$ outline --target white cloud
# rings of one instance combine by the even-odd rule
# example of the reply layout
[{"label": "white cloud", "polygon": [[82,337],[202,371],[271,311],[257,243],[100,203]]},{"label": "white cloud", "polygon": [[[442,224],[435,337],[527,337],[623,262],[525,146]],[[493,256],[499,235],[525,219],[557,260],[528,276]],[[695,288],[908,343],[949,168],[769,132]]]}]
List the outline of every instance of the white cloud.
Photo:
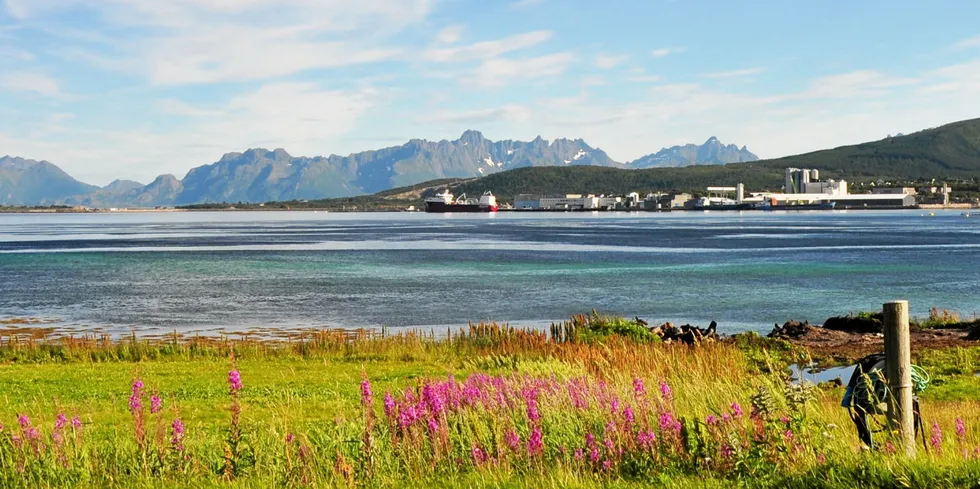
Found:
[{"label": "white cloud", "polygon": [[809,89],[798,95],[803,98],[841,98],[868,97],[886,94],[893,88],[917,84],[919,80],[912,78],[901,78],[889,76],[874,70],[861,70],[852,72],[818,78],[812,81]]},{"label": "white cloud", "polygon": [[601,53],[596,56],[595,63],[595,67],[602,69],[610,69],[620,65],[630,59],[630,55],[610,55]]},{"label": "white cloud", "polygon": [[970,38],[964,39],[957,42],[953,44],[953,48],[965,48],[976,47],[980,46],[980,35],[977,35]]},{"label": "white cloud", "polygon": [[58,15],[84,8],[107,25],[98,30],[99,52],[85,45],[65,47],[76,59],[87,59],[103,68],[113,68],[144,75],[159,84],[209,83],[232,80],[271,79],[309,70],[376,62],[390,59],[402,53],[401,48],[387,44],[392,36],[407,26],[424,21],[434,0],[376,0],[361,2],[339,0],[8,0],[8,6],[17,18],[35,20],[51,36],[69,39],[80,35],[91,39],[89,32],[61,28]]},{"label": "white cloud", "polygon": [[545,0],[518,0],[511,3],[510,6],[513,8],[522,9],[532,7],[544,3]]},{"label": "white cloud", "polygon": [[11,73],[0,77],[0,87],[9,90],[31,92],[37,93],[48,96],[58,96],[62,95],[58,81],[48,75],[36,73]]},{"label": "white cloud", "polygon": [[509,104],[502,107],[496,108],[465,111],[439,111],[432,115],[423,117],[421,120],[425,122],[448,123],[479,124],[501,121],[524,121],[529,120],[532,116],[532,112],[528,107],[518,104]]},{"label": "white cloud", "polygon": [[564,52],[544,56],[518,59],[493,58],[483,62],[467,80],[468,83],[481,87],[499,87],[519,79],[535,79],[563,74],[575,57],[571,52]]},{"label": "white cloud", "polygon": [[272,29],[256,32],[240,27],[227,27],[208,30],[199,33],[161,42],[154,49],[150,63],[151,78],[157,83],[164,84],[207,83],[273,78],[318,68],[327,68],[383,61],[396,56],[400,51],[385,48],[361,49],[348,42],[325,42],[306,40],[293,29]]},{"label": "white cloud", "polygon": [[[0,46],[0,59],[10,59],[20,61],[32,61],[36,59],[36,56],[30,52],[12,48],[5,46]],[[0,39],[2,39],[1,35]]]},{"label": "white cloud", "polygon": [[461,39],[465,27],[461,25],[452,25],[444,28],[437,33],[435,37],[435,42],[446,44],[453,44],[457,42]]},{"label": "white cloud", "polygon": [[660,58],[665,57],[669,55],[681,53],[685,51],[685,48],[681,47],[667,47],[663,48],[654,49],[651,53],[651,55],[656,58]]},{"label": "white cloud", "polygon": [[702,76],[710,78],[722,79],[727,78],[736,78],[749,76],[762,73],[765,69],[756,67],[758,68],[750,68],[719,72],[707,73]]},{"label": "white cloud", "polygon": [[535,116],[523,125],[543,134],[583,138],[591,144],[601,146],[616,160],[628,161],[652,152],[662,146],[703,141],[709,134],[724,136],[724,140],[748,147],[762,157],[775,157],[879,139],[889,133],[910,132],[958,120],[973,118],[980,112],[980,59],[922,73],[914,77],[899,77],[872,70],[863,70],[816,78],[794,90],[762,95],[709,87],[696,83],[678,83],[658,85],[651,88],[646,97],[635,97],[628,103],[603,103],[602,99],[567,99],[562,104],[546,99],[531,107]]},{"label": "white cloud", "polygon": [[490,59],[511,52],[528,48],[546,41],[552,37],[552,32],[543,30],[520,34],[497,40],[480,42],[464,46],[430,49],[424,53],[424,59],[435,62],[460,62]]},{"label": "white cloud", "polygon": [[118,177],[148,182],[159,173],[173,173],[180,177],[190,168],[215,161],[225,152],[243,150],[250,147],[285,148],[295,155],[321,155],[337,148],[337,143],[350,132],[383,94],[369,89],[355,91],[327,90],[313,83],[282,82],[269,84],[234,97],[225,104],[194,105],[174,100],[162,100],[159,105],[167,108],[167,113],[188,117],[174,130],[159,130],[149,125],[134,123],[132,127],[111,129],[91,128],[74,119],[69,131],[52,129],[48,118],[37,119],[38,129],[28,138],[0,135],[0,144],[13,154],[21,154],[54,162],[77,178],[92,183],[104,184]]}]

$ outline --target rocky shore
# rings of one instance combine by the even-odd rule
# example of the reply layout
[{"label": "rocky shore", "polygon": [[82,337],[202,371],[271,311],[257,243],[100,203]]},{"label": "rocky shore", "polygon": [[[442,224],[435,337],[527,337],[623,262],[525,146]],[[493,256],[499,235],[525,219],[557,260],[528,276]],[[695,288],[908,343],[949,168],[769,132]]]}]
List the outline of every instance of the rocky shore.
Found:
[{"label": "rocky shore", "polygon": [[[785,340],[796,346],[806,348],[814,358],[826,359],[821,363],[850,363],[871,353],[883,351],[884,343],[880,314],[870,316],[845,316],[829,318],[823,325],[815,325],[805,322],[789,321],[781,326],[777,324],[767,336],[772,338]],[[969,322],[961,322],[948,324],[941,327],[922,327],[918,325],[912,325],[910,333],[913,352],[918,349],[937,349],[980,346],[980,319]]]}]

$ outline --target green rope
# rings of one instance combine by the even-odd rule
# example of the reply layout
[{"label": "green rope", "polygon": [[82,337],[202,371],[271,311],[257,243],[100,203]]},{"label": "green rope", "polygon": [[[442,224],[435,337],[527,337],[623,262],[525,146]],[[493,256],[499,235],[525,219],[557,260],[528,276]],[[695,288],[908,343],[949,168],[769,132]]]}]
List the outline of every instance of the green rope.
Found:
[{"label": "green rope", "polygon": [[913,392],[918,393],[924,391],[928,386],[931,379],[927,372],[922,368],[916,365],[911,365],[911,377],[913,385]]}]

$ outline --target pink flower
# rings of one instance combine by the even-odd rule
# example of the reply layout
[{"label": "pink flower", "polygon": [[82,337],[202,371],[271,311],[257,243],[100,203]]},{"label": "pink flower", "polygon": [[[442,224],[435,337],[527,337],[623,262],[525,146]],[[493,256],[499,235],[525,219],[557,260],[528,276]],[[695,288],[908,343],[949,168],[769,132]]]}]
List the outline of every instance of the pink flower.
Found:
[{"label": "pink flower", "polygon": [[295,438],[295,435],[292,433],[288,433],[286,436],[285,440],[287,444],[293,442]]},{"label": "pink flower", "polygon": [[445,405],[444,401],[441,395],[432,385],[427,383],[423,386],[422,395],[423,402],[425,402],[431,414],[438,416],[444,411]]},{"label": "pink flower", "polygon": [[678,433],[681,431],[682,427],[680,422],[674,418],[670,412],[661,413],[659,420],[659,424],[661,431],[674,431]]},{"label": "pink flower", "polygon": [[63,413],[59,413],[56,417],[55,430],[59,431],[63,429],[68,423],[68,419]]},{"label": "pink flower", "polygon": [[182,443],[184,436],[185,430],[183,422],[178,418],[172,422],[171,429],[171,447],[177,451],[182,451],[184,447]]},{"label": "pink flower", "polygon": [[662,398],[666,401],[671,401],[673,398],[672,390],[666,381],[660,381],[660,390]]},{"label": "pink flower", "polygon": [[648,450],[652,448],[656,440],[656,436],[655,432],[651,431],[640,431],[637,435],[637,442],[642,449]]},{"label": "pink flower", "polygon": [[743,411],[741,407],[737,402],[733,402],[731,405],[732,415],[736,418],[743,416]]},{"label": "pink flower", "polygon": [[142,391],[144,384],[139,378],[133,380],[131,394],[129,401],[129,408],[131,412],[135,414],[143,409],[142,404]]},{"label": "pink flower", "polygon": [[726,444],[721,447],[721,456],[724,458],[731,458],[734,454],[734,448],[730,445]]},{"label": "pink flower", "polygon": [[962,438],[966,435],[965,422],[960,418],[956,418],[955,423],[955,431],[957,436]]},{"label": "pink flower", "polygon": [[635,415],[631,407],[632,406],[627,405],[623,412],[624,419],[627,425],[627,429],[631,429],[631,428],[635,421]]},{"label": "pink flower", "polygon": [[517,451],[520,447],[521,440],[518,434],[514,430],[510,430],[505,433],[505,442],[509,448],[513,451]]},{"label": "pink flower", "polygon": [[22,414],[18,416],[18,422],[21,428],[25,428],[25,429],[31,426],[30,418],[26,415]]},{"label": "pink flower", "polygon": [[634,394],[637,399],[642,398],[645,394],[645,387],[643,379],[638,377],[633,379],[633,386]]},{"label": "pink flower", "polygon": [[603,470],[608,471],[610,471],[612,466],[612,461],[608,459],[603,461],[602,466]]},{"label": "pink flower", "polygon": [[365,407],[369,407],[373,405],[373,395],[370,382],[367,378],[364,378],[360,386],[361,392],[361,404]]},{"label": "pink flower", "polygon": [[780,422],[784,424],[788,424],[790,423],[790,419],[786,416],[785,415],[781,417],[780,418]]},{"label": "pink flower", "polygon": [[73,417],[71,421],[73,428],[77,430],[82,428],[82,423],[79,416],[78,417],[77,415]]},{"label": "pink flower", "polygon": [[384,410],[386,417],[391,418],[395,415],[396,409],[396,404],[393,397],[390,392],[386,392],[383,400]]},{"label": "pink flower", "polygon": [[484,464],[487,460],[487,456],[485,452],[477,445],[473,445],[471,449],[471,456],[473,461],[475,465],[479,466]]},{"label": "pink flower", "polygon": [[941,453],[942,449],[943,434],[938,422],[934,422],[931,428],[931,435],[930,444],[937,452]]},{"label": "pink flower", "polygon": [[543,451],[544,446],[543,441],[543,435],[540,427],[537,426],[532,429],[527,445],[529,455],[533,456],[541,454]]},{"label": "pink flower", "polygon": [[439,432],[440,425],[438,420],[435,418],[429,418],[427,424],[428,429],[431,434],[434,434]]},{"label": "pink flower", "polygon": [[821,465],[822,465],[826,463],[826,456],[823,454],[818,454],[816,458],[817,463]]},{"label": "pink flower", "polygon": [[240,391],[243,387],[243,384],[241,380],[240,372],[237,369],[229,371],[228,376],[228,383],[232,392]]},{"label": "pink flower", "polygon": [[783,435],[784,441],[788,442],[792,441],[793,437],[793,432],[788,429],[784,431]]},{"label": "pink flower", "polygon": [[538,407],[536,399],[530,398],[526,400],[527,404],[527,417],[532,423],[536,423],[540,421],[541,417]]},{"label": "pink flower", "polygon": [[732,416],[727,413],[723,413],[722,416],[722,422],[724,422],[726,423],[732,420]]},{"label": "pink flower", "polygon": [[717,424],[719,422],[719,418],[716,416],[712,414],[713,415],[708,415],[705,420],[706,424],[710,426],[713,425]]},{"label": "pink flower", "polygon": [[403,430],[406,429],[420,418],[415,406],[411,404],[408,404],[399,409],[398,418],[399,425]]},{"label": "pink flower", "polygon": [[577,448],[574,452],[574,460],[579,461],[583,460],[584,456],[584,452],[581,448]]},{"label": "pink flower", "polygon": [[162,408],[162,400],[159,395],[153,394],[150,399],[151,403],[150,411],[152,415],[153,414],[160,412]]}]

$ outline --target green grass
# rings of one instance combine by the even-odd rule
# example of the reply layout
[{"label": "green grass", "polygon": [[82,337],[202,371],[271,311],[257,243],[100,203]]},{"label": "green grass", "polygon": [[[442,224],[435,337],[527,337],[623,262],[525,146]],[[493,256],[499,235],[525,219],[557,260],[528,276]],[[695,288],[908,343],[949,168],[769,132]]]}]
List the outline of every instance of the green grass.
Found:
[{"label": "green grass", "polygon": [[[623,339],[634,334],[636,325],[619,318],[607,318],[601,340],[553,342],[541,334],[477,324],[465,333],[445,340],[413,335],[383,338],[326,333],[287,344],[176,341],[171,343],[78,341],[55,345],[36,342],[0,342],[0,467],[0,487],[751,487],[971,487],[980,482],[980,465],[971,452],[980,444],[980,385],[972,370],[979,348],[920,353],[919,361],[938,381],[922,395],[925,424],[937,423],[944,430],[943,453],[922,454],[913,461],[880,452],[862,452],[840,400],[843,389],[827,387],[814,391],[810,403],[794,403],[785,386],[783,367],[801,354],[786,344],[748,336],[729,344],[708,343],[698,348]],[[540,394],[540,411],[546,449],[541,456],[503,455],[491,468],[474,463],[469,450],[477,444],[490,449],[511,426],[526,440],[534,424],[522,403],[505,408],[464,410],[445,418],[449,452],[440,454],[421,426],[399,433],[383,415],[382,396],[390,390],[398,401],[406,388],[418,389],[453,376],[460,382],[475,372],[498,376],[517,386],[529,381],[563,384],[583,378],[592,395],[588,409],[572,408],[564,391]],[[665,456],[638,453],[627,436],[619,441],[627,452],[608,470],[577,461],[561,448],[582,447],[585,432],[603,434],[607,422],[622,417],[601,404],[612,397],[636,407],[639,420],[656,424],[657,413],[667,410],[684,419],[684,438],[660,447]],[[721,440],[703,420],[729,411],[732,401],[746,406],[761,388],[770,394],[765,404],[774,412],[757,442],[738,434],[745,446],[731,466],[718,455]],[[242,467],[230,479],[222,473],[232,416],[227,377],[233,353],[245,386],[238,394],[241,408],[242,455],[233,457]],[[146,394],[160,393],[165,407],[159,414],[146,414],[147,449],[138,446],[128,402],[134,377],[144,381]],[[79,415],[84,424],[76,436],[69,430],[63,458],[53,449],[52,435],[57,414]],[[27,414],[44,438],[44,451],[15,446],[10,435],[24,434],[16,424],[20,414]],[[657,400],[647,415],[632,390],[635,378],[645,379],[647,395],[659,400],[658,381],[664,381],[674,389],[670,402]],[[366,375],[374,392],[372,429],[368,431],[359,387]],[[170,450],[170,423],[178,416],[186,426],[183,453]],[[783,439],[780,416],[789,416],[799,447]],[[955,419],[962,418],[968,431],[961,437],[954,433]],[[365,433],[371,433],[371,451],[365,444]],[[747,419],[739,430],[751,429]]]}]

